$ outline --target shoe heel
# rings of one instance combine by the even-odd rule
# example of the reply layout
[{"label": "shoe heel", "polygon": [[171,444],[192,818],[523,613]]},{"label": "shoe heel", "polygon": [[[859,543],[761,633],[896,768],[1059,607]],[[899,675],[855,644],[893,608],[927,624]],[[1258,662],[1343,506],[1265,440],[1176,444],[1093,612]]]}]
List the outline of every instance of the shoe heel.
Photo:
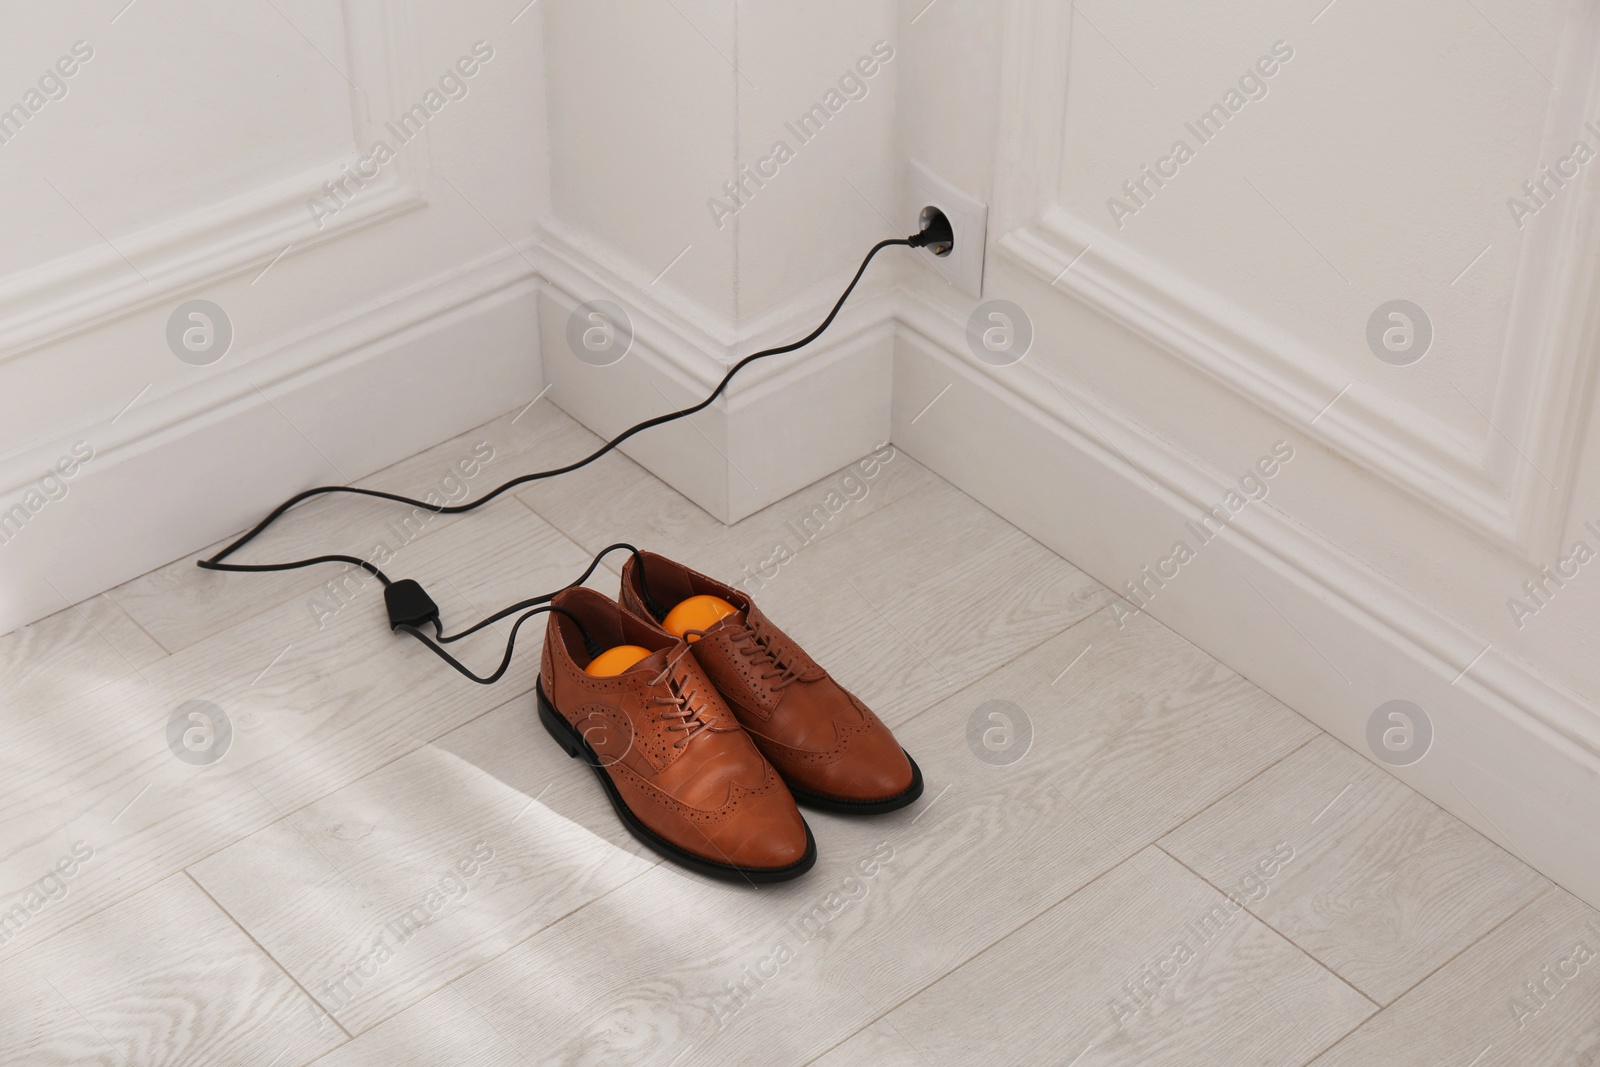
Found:
[{"label": "shoe heel", "polygon": [[564,751],[572,758],[577,758],[580,753],[580,740],[569,724],[556,712],[544,694],[541,681],[536,682],[536,692],[540,721],[546,730]]}]

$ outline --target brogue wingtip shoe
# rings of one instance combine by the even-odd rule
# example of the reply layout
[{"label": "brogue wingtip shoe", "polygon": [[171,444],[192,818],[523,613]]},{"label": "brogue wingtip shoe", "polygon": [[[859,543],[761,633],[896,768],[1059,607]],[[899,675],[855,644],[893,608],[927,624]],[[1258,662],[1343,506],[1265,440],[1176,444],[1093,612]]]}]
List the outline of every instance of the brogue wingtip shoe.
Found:
[{"label": "brogue wingtip shoe", "polygon": [[722,617],[687,635],[695,657],[731,711],[801,803],[811,807],[848,814],[878,814],[906,807],[923,795],[921,770],[876,715],[817,664],[795,641],[768,620],[747,594],[658,554],[643,552],[624,563],[620,602],[642,622],[670,640],[674,636],[665,629],[671,606],[695,598],[716,598],[726,604]]},{"label": "brogue wingtip shoe", "polygon": [[[714,877],[753,883],[782,881],[801,876],[816,863],[816,843],[787,786],[720,699],[684,642],[646,626],[610,598],[580,586],[557,595],[547,630],[536,694],[541,723],[569,756],[580,758],[593,769],[624,826],[646,846],[675,863]],[[595,647],[635,646],[644,656],[628,669],[612,675],[592,676],[583,667],[596,659]]]}]

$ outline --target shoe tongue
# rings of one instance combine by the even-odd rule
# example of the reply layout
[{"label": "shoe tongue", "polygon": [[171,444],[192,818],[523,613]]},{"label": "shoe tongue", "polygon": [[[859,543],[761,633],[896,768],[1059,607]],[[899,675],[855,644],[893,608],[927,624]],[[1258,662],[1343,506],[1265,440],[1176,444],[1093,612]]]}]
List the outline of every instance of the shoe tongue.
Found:
[{"label": "shoe tongue", "polygon": [[703,632],[708,635],[715,633],[725,628],[729,629],[744,628],[750,624],[749,609],[739,608],[732,613],[724,616]]},{"label": "shoe tongue", "polygon": [[[646,680],[654,680],[667,670],[669,662],[673,664],[669,677],[680,677],[684,674],[689,654],[682,643],[653,652],[636,663],[623,673],[629,676],[642,677]],[[662,678],[661,685],[668,686],[668,678]]]},{"label": "shoe tongue", "polygon": [[654,677],[662,672],[673,652],[674,648],[670,646],[651,653],[637,662],[624,673],[629,675],[641,672],[648,672],[649,677]]}]

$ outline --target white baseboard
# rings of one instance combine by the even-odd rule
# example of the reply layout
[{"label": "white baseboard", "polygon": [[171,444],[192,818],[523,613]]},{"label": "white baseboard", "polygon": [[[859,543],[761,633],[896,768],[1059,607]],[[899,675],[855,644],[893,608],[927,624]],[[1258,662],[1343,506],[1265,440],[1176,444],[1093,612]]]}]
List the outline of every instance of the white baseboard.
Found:
[{"label": "white baseboard", "polygon": [[[1368,758],[1366,722],[1379,702],[1409,699],[1431,714],[1434,745],[1419,762],[1390,772],[1590,903],[1600,907],[1600,712],[1410,598],[1391,583],[1336,552],[1265,503],[1247,507],[1148,603],[1152,615]],[[1070,402],[1025,362],[996,373],[966,355],[961,324],[910,298],[904,304],[895,348],[893,442],[911,455],[1116,591],[1168,551],[1190,521],[1221,499],[1234,478],[1203,465],[1078,390]],[[912,424],[930,399],[953,383],[947,395]]]},{"label": "white baseboard", "polygon": [[[816,481],[888,441],[895,298],[881,279],[864,283],[824,336],[801,352],[772,357],[747,367],[714,405],[682,422],[651,429],[621,450],[723,522],[732,523]],[[641,420],[700,401],[740,357],[803,337],[823,318],[838,292],[819,290],[807,293],[747,330],[729,331],[691,306],[653,295],[647,278],[633,277],[604,250],[571,233],[546,233],[532,253],[547,284],[541,295],[541,347],[552,400],[597,434],[608,437]],[[577,305],[602,298],[623,306],[632,323],[634,341],[625,358],[599,368],[577,359],[567,340],[567,320]]]},{"label": "white baseboard", "polygon": [[527,262],[510,251],[461,268],[260,352],[230,354],[228,370],[184,391],[147,399],[115,421],[105,421],[10,457],[0,467],[0,499],[8,509],[81,439],[95,455],[75,472],[64,497],[47,502],[0,546],[0,634],[50,614],[246,528],[283,499],[307,487],[356,480],[435,443],[473,428],[535,396],[542,385],[536,339],[536,277]]}]

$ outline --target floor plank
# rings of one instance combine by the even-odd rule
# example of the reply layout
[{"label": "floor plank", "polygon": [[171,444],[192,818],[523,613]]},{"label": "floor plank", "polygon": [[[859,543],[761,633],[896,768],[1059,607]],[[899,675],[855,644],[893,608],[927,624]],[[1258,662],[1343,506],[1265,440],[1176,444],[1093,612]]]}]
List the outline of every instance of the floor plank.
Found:
[{"label": "floor plank", "polygon": [[1232,885],[1256,855],[1282,841],[1297,855],[1289,871],[1251,910],[1380,1004],[1391,1001],[1541,892],[1548,884],[1540,875],[1333,738],[1324,736],[1162,840],[1162,847],[1215,885]]},{"label": "floor plank", "polygon": [[1600,914],[1559,888],[1552,888],[1317,1060],[1316,1067],[1434,1067],[1439,1064],[1459,1064],[1465,1067],[1525,1067],[1548,1064],[1566,1067],[1600,1066]]},{"label": "floor plank", "polygon": [[[1374,1005],[1309,957],[1158,850],[1150,847],[892,1011],[883,1021],[929,1063],[1072,1063],[1076,1067],[1184,1065],[1301,1065],[1376,1010]],[[869,1048],[887,1043],[881,1030],[833,1051],[818,1064],[865,1063]]]},{"label": "floor plank", "polygon": [[525,1059],[469,1004],[452,988],[448,987],[316,1060],[315,1067],[524,1067],[540,1061]]},{"label": "floor plank", "polygon": [[[1132,616],[1119,623],[1107,607],[928,713],[982,749],[985,735],[971,739],[972,719],[991,730],[999,723],[980,712],[999,706],[1001,714],[1026,716],[1033,744],[1014,769],[1034,777],[1036,786],[1059,792],[1121,856],[1139,850],[1279,760],[1322,735],[1316,727],[1149,616]],[[990,758],[1011,758],[1002,750]]]},{"label": "floor plank", "polygon": [[347,1039],[340,1029],[184,875],[175,875],[37,946],[7,965],[3,986],[41,985],[57,995],[53,1002],[40,994],[23,1004],[39,1014],[24,1016],[12,1012],[17,1001],[8,995],[0,1023],[7,1062],[34,1065],[227,1065],[241,1067],[298,1067]]},{"label": "floor plank", "polygon": [[[473,763],[428,745],[195,865],[190,872],[350,1033],[360,1033],[441,989],[447,982],[506,950],[567,913],[644,873],[654,864],[606,841]],[[593,790],[584,800],[597,805]]]},{"label": "floor plank", "polygon": [[624,828],[590,772],[581,768],[553,741],[538,720],[533,694],[525,692],[489,713],[450,732],[433,743],[433,747],[457,757],[514,790],[526,804],[531,800],[613,846],[653,863],[659,859],[656,854],[640,843]]},{"label": "floor plank", "polygon": [[[484,688],[461,678],[407,636],[391,634],[384,621],[381,592],[373,582],[320,627],[297,601],[286,602],[49,713],[0,722],[0,889],[31,883],[76,840],[86,840],[99,854],[80,891],[37,916],[19,945],[0,945],[0,956],[76,917],[146,886],[322,797],[531,688],[537,667],[538,626],[525,627],[522,653],[499,685]],[[588,559],[584,553],[514,500],[511,506],[419,541],[407,569],[436,593],[452,625],[477,618],[481,611],[570,580]],[[230,747],[219,761],[201,766],[178,761],[168,744],[169,718],[193,700],[205,701],[232,726]],[[482,670],[497,660],[504,639],[488,631],[459,654]]]},{"label": "floor plank", "polygon": [[[816,1067],[929,1067],[930,1061],[895,1025],[886,1015],[854,1034],[848,1039],[810,1063]],[[993,1063],[999,1058],[991,1055],[982,1062]]]},{"label": "floor plank", "polygon": [[1108,604],[1112,595],[1094,581],[951,486],[941,483],[896,501],[807,548],[756,596],[764,612],[891,725],[900,723]]},{"label": "floor plank", "polygon": [[[241,778],[215,766],[199,767],[179,762],[166,745],[166,723],[177,704],[168,691],[135,674],[102,687],[66,706],[20,722],[0,719],[0,891],[0,909],[10,913],[21,904],[27,918],[5,926],[0,942],[0,961],[182,869],[185,864],[277,818],[269,801]],[[30,889],[76,853],[87,859],[74,867],[64,892],[29,899]]]},{"label": "floor plank", "polygon": [[0,708],[13,720],[51,710],[105,684],[125,677],[159,660],[165,654],[161,647],[107,596],[101,595],[67,608],[33,624],[0,637]]}]

